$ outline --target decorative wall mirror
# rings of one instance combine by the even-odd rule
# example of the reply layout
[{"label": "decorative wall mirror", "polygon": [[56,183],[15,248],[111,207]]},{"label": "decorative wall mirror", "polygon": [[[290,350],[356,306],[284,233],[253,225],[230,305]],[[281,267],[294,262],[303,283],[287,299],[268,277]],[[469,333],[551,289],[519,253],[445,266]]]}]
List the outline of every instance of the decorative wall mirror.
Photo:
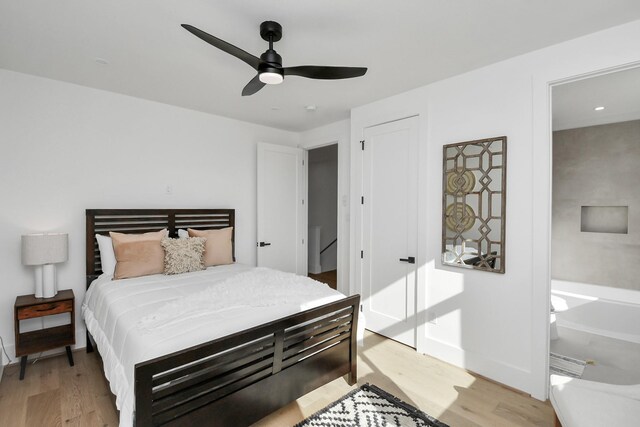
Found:
[{"label": "decorative wall mirror", "polygon": [[443,264],[499,273],[505,273],[505,224],[507,136],[445,145],[443,149],[443,214],[442,237],[442,260]]}]

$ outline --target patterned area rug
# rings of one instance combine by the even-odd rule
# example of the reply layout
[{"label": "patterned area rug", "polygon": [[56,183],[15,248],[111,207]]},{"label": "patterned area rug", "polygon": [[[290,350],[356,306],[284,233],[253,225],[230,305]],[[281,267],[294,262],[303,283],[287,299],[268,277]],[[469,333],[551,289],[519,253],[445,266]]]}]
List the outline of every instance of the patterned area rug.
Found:
[{"label": "patterned area rug", "polygon": [[404,402],[374,385],[365,384],[296,425],[295,427],[401,427],[448,427],[448,425],[441,422],[412,406]]},{"label": "patterned area rug", "polygon": [[581,360],[558,354],[551,352],[550,355],[550,374],[562,375],[574,378],[581,378],[583,374],[586,364],[586,362]]}]

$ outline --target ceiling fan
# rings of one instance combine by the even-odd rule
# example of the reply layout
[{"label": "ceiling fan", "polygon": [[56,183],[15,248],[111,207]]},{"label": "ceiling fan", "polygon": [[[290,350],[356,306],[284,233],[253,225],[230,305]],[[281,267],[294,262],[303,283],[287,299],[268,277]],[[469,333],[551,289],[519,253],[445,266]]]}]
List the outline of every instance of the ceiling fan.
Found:
[{"label": "ceiling fan", "polygon": [[315,79],[345,79],[363,76],[367,72],[367,68],[361,67],[320,66],[310,65],[287,67],[282,67],[282,58],[273,48],[273,43],[279,41],[282,37],[282,26],[275,21],[265,21],[260,26],[260,35],[264,40],[269,42],[269,47],[259,58],[229,43],[188,24],[182,24],[182,27],[204,41],[240,59],[255,69],[258,73],[244,88],[242,92],[243,96],[253,95],[267,84],[279,84],[283,82],[285,76],[298,76]]}]

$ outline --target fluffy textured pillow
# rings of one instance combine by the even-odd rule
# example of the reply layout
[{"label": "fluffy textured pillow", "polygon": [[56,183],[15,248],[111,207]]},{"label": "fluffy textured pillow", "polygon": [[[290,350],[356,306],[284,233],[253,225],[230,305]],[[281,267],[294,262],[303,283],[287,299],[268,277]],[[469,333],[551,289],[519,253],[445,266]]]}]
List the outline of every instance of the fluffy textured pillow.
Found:
[{"label": "fluffy textured pillow", "polygon": [[161,245],[161,240],[167,236],[167,230],[164,229],[157,232],[146,233],[142,234],[127,234],[110,232],[116,260],[114,279],[122,279],[163,273],[164,269],[164,251]]},{"label": "fluffy textured pillow", "polygon": [[116,260],[112,241],[111,237],[98,234],[95,235],[97,241],[100,254],[101,267],[104,274],[113,276],[115,269],[116,264]]},{"label": "fluffy textured pillow", "polygon": [[204,255],[206,239],[201,237],[191,237],[189,238],[176,238],[178,239],[166,238],[162,239],[161,244],[165,251],[164,266],[164,274],[168,275],[185,273],[202,270],[206,268],[204,264]]},{"label": "fluffy textured pillow", "polygon": [[189,228],[188,231],[190,237],[202,237],[206,238],[204,258],[204,262],[207,267],[212,266],[229,264],[233,264],[233,254],[232,237],[233,227],[227,227],[227,228],[211,230],[196,230]]}]

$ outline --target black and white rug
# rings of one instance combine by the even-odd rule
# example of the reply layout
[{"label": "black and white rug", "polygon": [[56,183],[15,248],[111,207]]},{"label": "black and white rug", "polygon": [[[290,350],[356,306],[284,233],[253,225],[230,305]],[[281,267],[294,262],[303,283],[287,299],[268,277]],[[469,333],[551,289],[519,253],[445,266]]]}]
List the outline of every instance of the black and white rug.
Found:
[{"label": "black and white rug", "polygon": [[379,388],[374,385],[365,384],[296,425],[295,427],[397,427],[449,427],[447,425]]}]

